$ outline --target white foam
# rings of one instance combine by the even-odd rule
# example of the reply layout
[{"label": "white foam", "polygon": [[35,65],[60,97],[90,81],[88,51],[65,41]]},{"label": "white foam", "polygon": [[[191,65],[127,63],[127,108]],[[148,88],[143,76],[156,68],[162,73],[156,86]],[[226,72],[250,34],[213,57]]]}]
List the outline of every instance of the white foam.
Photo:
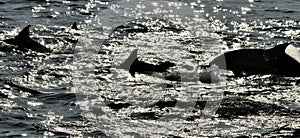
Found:
[{"label": "white foam", "polygon": [[285,53],[294,59],[298,62],[300,63],[300,52],[296,47],[292,45],[288,45],[286,49],[285,48]]}]

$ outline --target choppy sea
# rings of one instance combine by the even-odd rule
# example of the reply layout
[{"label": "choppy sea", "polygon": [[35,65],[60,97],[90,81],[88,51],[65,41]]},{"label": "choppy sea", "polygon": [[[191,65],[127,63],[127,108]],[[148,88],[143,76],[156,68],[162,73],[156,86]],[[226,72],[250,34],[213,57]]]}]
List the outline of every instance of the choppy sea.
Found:
[{"label": "choppy sea", "polygon": [[[164,0],[158,1],[146,0],[34,0],[1,0],[0,5],[0,40],[12,38],[26,26],[31,24],[30,37],[53,51],[47,54],[30,51],[20,51],[1,41],[0,48],[0,137],[184,137],[300,137],[300,78],[274,75],[255,75],[242,77],[215,77],[219,74],[208,73],[206,66],[217,55],[226,51],[247,48],[255,48],[268,49],[282,43],[290,43],[300,48],[300,0],[294,0]],[[152,64],[169,61],[176,63],[176,67],[170,69],[169,72],[177,72],[177,76],[181,77],[181,81],[170,81],[161,72],[148,75],[136,73],[134,77],[127,71],[117,68],[126,59],[134,49],[138,49],[138,59]],[[75,21],[79,30],[70,28]]]}]

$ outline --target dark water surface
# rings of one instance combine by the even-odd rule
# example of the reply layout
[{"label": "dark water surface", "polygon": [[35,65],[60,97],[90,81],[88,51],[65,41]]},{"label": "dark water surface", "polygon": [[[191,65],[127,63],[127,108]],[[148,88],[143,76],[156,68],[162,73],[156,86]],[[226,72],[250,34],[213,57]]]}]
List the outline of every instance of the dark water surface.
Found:
[{"label": "dark water surface", "polygon": [[[41,137],[45,136],[80,137],[208,137],[220,136],[224,137],[251,136],[280,137],[299,136],[300,128],[300,96],[299,77],[287,77],[272,75],[256,75],[245,77],[215,77],[219,74],[207,73],[213,69],[204,68],[212,58],[225,51],[244,48],[270,48],[281,43],[290,43],[299,48],[300,36],[300,0],[286,0],[282,1],[270,0],[204,0],[168,1],[110,0],[102,1],[94,0],[78,1],[48,0],[44,1],[32,0],[5,0],[0,2],[0,40],[14,37],[24,26],[32,25],[30,37],[54,51],[50,54],[44,54],[31,51],[26,52],[15,50],[9,45],[0,41],[0,137]],[[117,68],[129,55],[134,49],[138,49],[138,56],[140,60],[153,64],[169,61],[177,65],[169,69],[170,79],[163,73],[156,73],[149,75],[136,73],[134,78],[128,71]],[[79,30],[70,29],[73,22],[77,22]],[[182,81],[170,81],[171,77],[175,78],[180,76]]]}]

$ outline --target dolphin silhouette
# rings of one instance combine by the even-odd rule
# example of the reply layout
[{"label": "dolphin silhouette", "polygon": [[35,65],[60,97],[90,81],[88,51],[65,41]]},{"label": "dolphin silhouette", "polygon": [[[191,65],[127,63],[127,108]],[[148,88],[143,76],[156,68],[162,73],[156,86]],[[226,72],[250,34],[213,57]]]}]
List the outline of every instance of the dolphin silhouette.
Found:
[{"label": "dolphin silhouette", "polygon": [[71,29],[78,30],[80,29],[77,27],[77,24],[78,23],[74,22],[71,27]]},{"label": "dolphin silhouette", "polygon": [[175,64],[171,62],[167,61],[165,62],[161,62],[157,65],[147,63],[143,61],[139,61],[137,55],[138,49],[134,49],[136,50],[133,50],[129,57],[126,59],[124,63],[123,63],[119,66],[117,68],[128,70],[130,74],[134,77],[136,72],[138,73],[147,74],[151,74],[155,72],[167,72],[167,70],[171,67],[175,66]]},{"label": "dolphin silhouette", "polygon": [[5,42],[9,44],[16,45],[18,50],[25,51],[29,49],[33,51],[44,53],[49,53],[52,51],[39,43],[35,41],[29,37],[29,29],[31,26],[32,25],[28,25],[16,36],[14,38],[10,39],[2,40]]},{"label": "dolphin silhouette", "polygon": [[221,69],[231,70],[236,77],[242,76],[255,75],[259,74],[263,75],[264,74],[273,74],[287,76],[300,76],[300,56],[297,50],[294,46],[287,44],[289,43],[284,43],[269,49],[243,49],[232,51],[227,52],[218,56],[210,62],[210,65],[217,65]]}]

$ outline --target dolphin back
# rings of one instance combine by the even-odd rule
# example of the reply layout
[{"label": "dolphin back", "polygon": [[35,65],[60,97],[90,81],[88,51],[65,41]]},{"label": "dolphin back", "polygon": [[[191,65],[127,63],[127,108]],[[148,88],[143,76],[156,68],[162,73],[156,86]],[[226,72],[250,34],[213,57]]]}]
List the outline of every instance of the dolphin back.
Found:
[{"label": "dolphin back", "polygon": [[[217,65],[219,68],[233,71],[236,76],[242,76],[262,74],[275,74],[287,76],[300,76],[300,56],[296,48],[291,46],[290,47],[288,43],[284,43],[276,46],[270,49],[243,49],[232,51],[227,52],[218,56],[210,62],[210,65]],[[292,54],[290,54],[286,51],[292,51]]]}]

